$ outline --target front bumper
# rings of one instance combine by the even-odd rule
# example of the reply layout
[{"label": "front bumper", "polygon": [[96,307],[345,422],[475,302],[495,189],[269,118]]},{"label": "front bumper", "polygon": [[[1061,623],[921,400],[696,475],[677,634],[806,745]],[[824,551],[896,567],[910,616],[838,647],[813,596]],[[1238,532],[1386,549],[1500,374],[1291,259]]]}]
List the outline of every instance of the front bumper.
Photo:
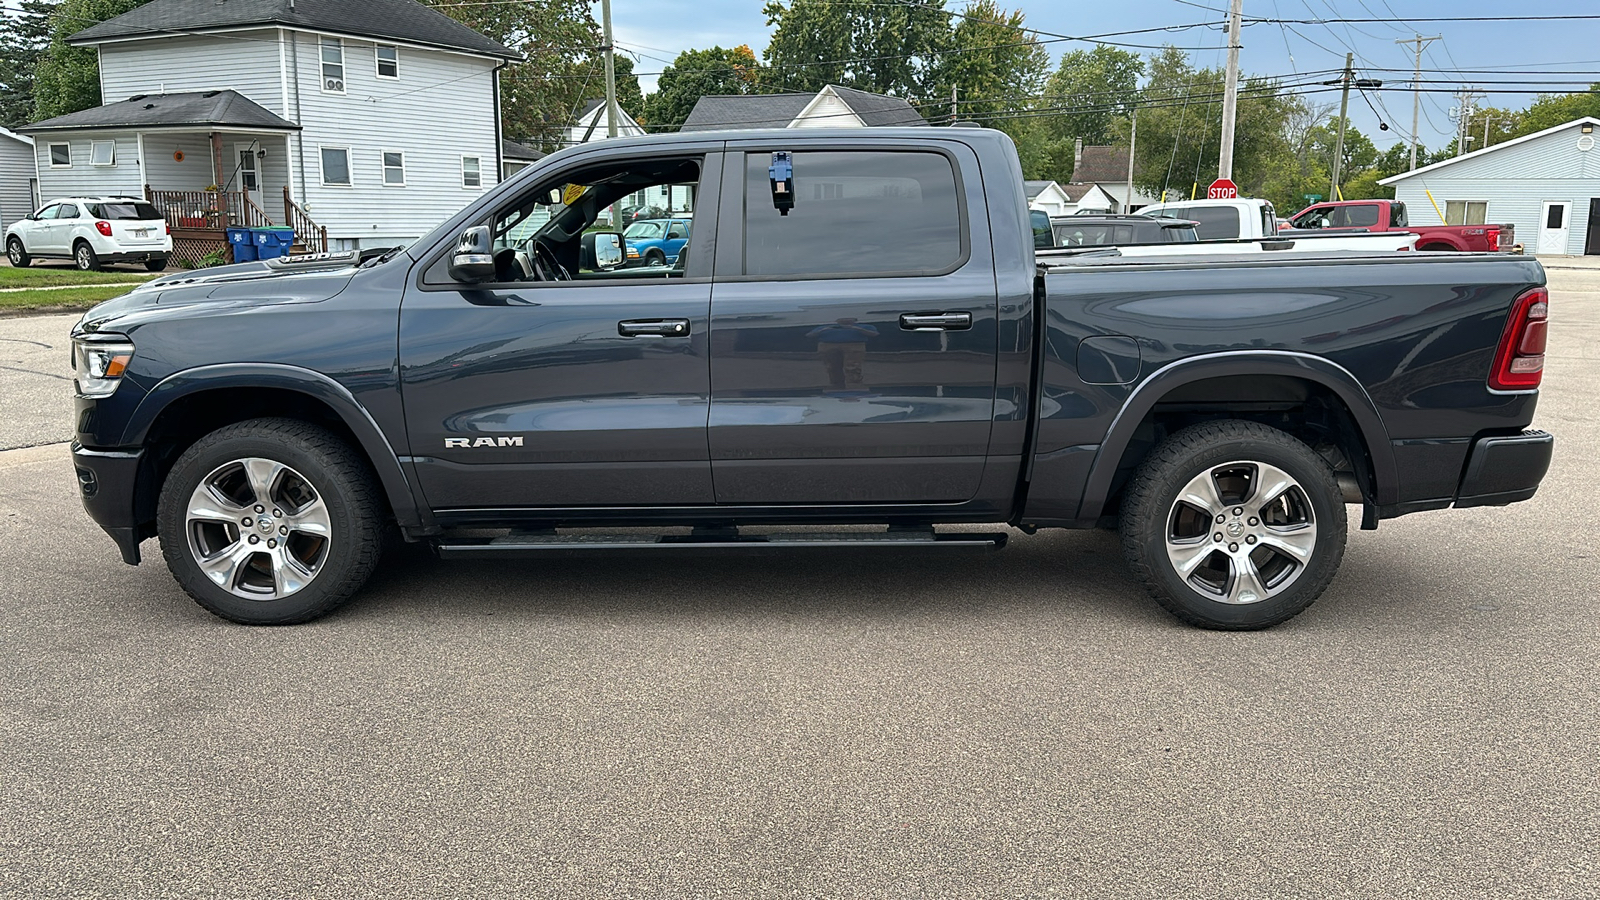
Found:
[{"label": "front bumper", "polygon": [[1527,430],[1518,435],[1479,438],[1473,445],[1454,504],[1456,508],[1503,505],[1529,499],[1535,494],[1551,463],[1554,440],[1552,435],[1539,430]]},{"label": "front bumper", "polygon": [[105,530],[118,547],[125,562],[134,566],[140,562],[139,544],[144,536],[139,519],[137,497],[142,451],[91,450],[74,441],[72,452],[81,500],[90,517]]}]

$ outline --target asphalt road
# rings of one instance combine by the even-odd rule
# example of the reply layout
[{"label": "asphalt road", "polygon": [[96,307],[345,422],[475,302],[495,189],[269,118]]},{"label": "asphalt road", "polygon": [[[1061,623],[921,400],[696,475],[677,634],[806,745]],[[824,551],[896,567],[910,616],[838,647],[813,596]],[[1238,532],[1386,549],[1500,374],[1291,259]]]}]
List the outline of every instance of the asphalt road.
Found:
[{"label": "asphalt road", "polygon": [[[1353,534],[1341,575],[1311,611],[1269,633],[1219,634],[1177,626],[1132,586],[1108,534],[1017,535],[1003,554],[926,559],[839,554],[771,559],[447,563],[408,553],[338,616],[304,627],[262,630],[225,625],[186,600],[156,561],[130,569],[80,512],[62,447],[0,452],[0,896],[30,897],[660,897],[1575,898],[1600,896],[1600,503],[1600,271],[1554,270],[1552,352],[1537,424],[1558,434],[1556,464],[1537,499],[1509,508],[1423,514]],[[62,438],[66,318],[0,321],[4,441],[33,443]]]}]

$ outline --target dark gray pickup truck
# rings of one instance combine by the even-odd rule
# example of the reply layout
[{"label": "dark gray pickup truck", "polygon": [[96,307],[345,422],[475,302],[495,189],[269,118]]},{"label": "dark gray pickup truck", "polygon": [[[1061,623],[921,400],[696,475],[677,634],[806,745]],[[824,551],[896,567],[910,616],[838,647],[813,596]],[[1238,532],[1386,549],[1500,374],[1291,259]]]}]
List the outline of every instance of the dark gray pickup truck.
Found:
[{"label": "dark gray pickup truck", "polygon": [[[1119,528],[1131,567],[1165,609],[1196,626],[1244,630],[1280,623],[1308,607],[1333,579],[1346,543],[1347,504],[1359,504],[1361,526],[1424,510],[1512,503],[1532,497],[1551,460],[1552,437],[1530,429],[1542,370],[1548,296],[1536,261],[1501,255],[1236,254],[1176,259],[1036,258],[1018,158],[1005,135],[979,128],[692,133],[600,142],[547,156],[405,249],[260,262],[161,278],[89,311],[73,333],[78,417],[73,455],[84,505],[132,564],[154,535],[176,580],[206,609],[240,623],[298,623],[329,612],[356,592],[377,566],[389,535],[432,543],[443,556],[872,548],[909,566],[913,552],[1001,546],[1007,531],[935,529],[959,522],[1038,528]],[[602,210],[662,185],[690,185],[697,224],[675,267],[608,267],[620,248],[594,228]]]}]

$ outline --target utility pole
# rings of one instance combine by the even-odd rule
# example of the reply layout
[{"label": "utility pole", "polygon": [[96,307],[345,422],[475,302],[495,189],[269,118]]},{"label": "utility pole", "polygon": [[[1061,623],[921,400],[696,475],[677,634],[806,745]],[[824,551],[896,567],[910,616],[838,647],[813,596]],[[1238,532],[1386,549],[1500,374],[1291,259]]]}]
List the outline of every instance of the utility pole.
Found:
[{"label": "utility pole", "polygon": [[1228,23],[1229,41],[1223,105],[1219,162],[1219,178],[1232,180],[1232,176],[1239,73],[1239,54],[1241,47],[1242,13],[1242,0],[1232,0]]},{"label": "utility pole", "polygon": [[1411,141],[1410,170],[1417,169],[1418,133],[1420,125],[1420,90],[1421,56],[1427,44],[1442,39],[1442,35],[1427,37],[1416,34],[1413,39],[1396,39],[1395,44],[1415,44],[1415,65],[1413,85],[1414,100],[1413,105],[1413,122],[1411,132]]},{"label": "utility pole", "polygon": [[620,117],[616,100],[616,94],[614,60],[614,47],[610,0],[601,0],[604,48],[605,80],[605,101],[607,120],[607,137],[613,138],[617,137],[617,124]]},{"label": "utility pole", "polygon": [[1130,213],[1133,196],[1133,191],[1137,130],[1137,107],[1134,107],[1131,112],[1130,142],[1125,199],[1122,210],[1124,214]]},{"label": "utility pole", "polygon": [[1457,95],[1459,105],[1451,112],[1457,118],[1457,156],[1463,155],[1466,151],[1466,145],[1470,139],[1469,129],[1471,116],[1474,110],[1473,104],[1479,95],[1469,86],[1464,88]]},{"label": "utility pole", "polygon": [[951,92],[951,125],[959,120],[958,111],[958,85],[952,83]]},{"label": "utility pole", "polygon": [[1335,151],[1331,166],[1331,183],[1329,195],[1330,201],[1340,201],[1342,197],[1338,189],[1347,120],[1350,87],[1353,79],[1353,53],[1347,53],[1346,65],[1340,80],[1343,84]]}]

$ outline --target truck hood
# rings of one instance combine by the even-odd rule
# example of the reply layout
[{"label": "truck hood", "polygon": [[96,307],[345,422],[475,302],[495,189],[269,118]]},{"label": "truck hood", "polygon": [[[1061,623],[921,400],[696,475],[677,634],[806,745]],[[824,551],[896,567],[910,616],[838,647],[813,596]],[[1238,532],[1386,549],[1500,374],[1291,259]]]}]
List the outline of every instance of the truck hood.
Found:
[{"label": "truck hood", "polygon": [[348,255],[324,265],[275,266],[265,262],[250,262],[162,276],[90,309],[76,326],[75,332],[123,331],[154,320],[225,311],[243,307],[322,302],[342,292],[358,270]]}]

